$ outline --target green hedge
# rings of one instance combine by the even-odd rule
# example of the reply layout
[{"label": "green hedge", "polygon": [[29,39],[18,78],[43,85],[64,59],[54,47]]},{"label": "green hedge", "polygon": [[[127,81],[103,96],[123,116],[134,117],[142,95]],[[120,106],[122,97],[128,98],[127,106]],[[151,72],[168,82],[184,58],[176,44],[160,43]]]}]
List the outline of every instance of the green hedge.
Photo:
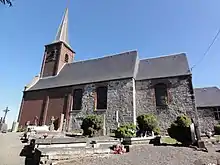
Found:
[{"label": "green hedge", "polygon": [[83,135],[86,136],[92,137],[95,136],[100,135],[101,130],[103,130],[103,120],[102,116],[96,115],[88,115],[88,116],[84,118],[81,126],[81,129],[83,129]]},{"label": "green hedge", "polygon": [[120,128],[119,126],[115,132],[115,137],[119,138],[130,137],[135,137],[136,135],[136,126],[133,124],[124,124],[126,125],[121,125]]},{"label": "green hedge", "polygon": [[156,133],[154,134],[158,134],[160,133],[160,129],[158,125],[158,121],[155,115],[151,114],[144,114],[139,116],[138,115],[137,120],[138,126],[141,131],[153,131]]},{"label": "green hedge", "polygon": [[168,133],[171,138],[175,139],[179,142],[180,142],[185,145],[187,145],[191,144],[191,139],[190,126],[191,122],[190,118],[186,117],[188,116],[182,115],[180,116],[178,116],[176,120],[171,124],[170,128],[168,128]]}]

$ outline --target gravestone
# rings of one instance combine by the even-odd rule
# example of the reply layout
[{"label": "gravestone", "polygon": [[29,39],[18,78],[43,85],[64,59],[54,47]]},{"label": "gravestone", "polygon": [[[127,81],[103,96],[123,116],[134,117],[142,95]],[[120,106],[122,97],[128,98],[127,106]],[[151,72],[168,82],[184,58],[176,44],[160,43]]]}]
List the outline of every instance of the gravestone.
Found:
[{"label": "gravestone", "polygon": [[64,114],[61,114],[60,119],[59,125],[59,129],[57,130],[62,131],[63,131],[64,118]]},{"label": "gravestone", "polygon": [[80,117],[72,116],[72,129],[75,130],[81,129],[82,121],[83,121],[83,117]]},{"label": "gravestone", "polygon": [[18,128],[18,124],[20,124],[18,122],[14,121],[12,125],[12,132],[17,132]]},{"label": "gravestone", "polygon": [[1,127],[1,131],[2,133],[6,133],[7,131],[7,124],[6,123],[2,123]]},{"label": "gravestone", "polygon": [[103,136],[107,135],[106,134],[106,116],[107,115],[103,114]]},{"label": "gravestone", "polygon": [[26,133],[28,130],[28,126],[30,125],[30,121],[28,121],[25,123],[26,129]]},{"label": "gravestone", "polygon": [[34,125],[37,126],[38,124],[38,118],[39,117],[35,116],[34,121]]},{"label": "gravestone", "polygon": [[196,140],[195,126],[193,122],[190,126],[190,131],[192,144],[195,144],[197,139]]},{"label": "gravestone", "polygon": [[54,131],[54,123],[55,119],[53,115],[51,118],[51,122],[49,128],[50,131]]},{"label": "gravestone", "polygon": [[63,124],[62,131],[65,132],[66,130],[66,119],[63,120]]}]

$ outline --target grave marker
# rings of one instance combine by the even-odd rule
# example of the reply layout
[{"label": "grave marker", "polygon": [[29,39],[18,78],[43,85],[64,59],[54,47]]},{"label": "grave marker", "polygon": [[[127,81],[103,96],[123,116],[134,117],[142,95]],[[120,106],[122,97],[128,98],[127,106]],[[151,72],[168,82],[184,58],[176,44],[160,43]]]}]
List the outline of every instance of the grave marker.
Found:
[{"label": "grave marker", "polygon": [[49,127],[50,132],[51,131],[54,131],[54,123],[55,119],[53,115],[51,118],[51,123]]}]

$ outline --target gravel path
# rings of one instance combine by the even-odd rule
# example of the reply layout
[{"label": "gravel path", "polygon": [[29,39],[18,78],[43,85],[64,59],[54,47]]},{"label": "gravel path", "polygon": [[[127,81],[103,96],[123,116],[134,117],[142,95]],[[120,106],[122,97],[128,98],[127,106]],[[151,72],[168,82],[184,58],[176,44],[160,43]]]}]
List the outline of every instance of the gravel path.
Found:
[{"label": "gravel path", "polygon": [[79,165],[195,165],[195,161],[198,160],[202,160],[205,164],[212,163],[216,163],[216,159],[220,157],[220,153],[212,152],[207,153],[199,151],[194,151],[193,149],[189,148],[180,147],[164,146],[154,146],[149,145],[145,146],[141,146],[132,148],[132,151],[126,154],[122,155],[110,155],[105,157],[101,157],[95,156],[97,157],[78,158],[78,159],[68,163],[60,164],[61,165],[74,165],[72,164]]},{"label": "gravel path", "polygon": [[20,142],[19,137],[20,134],[16,133],[10,133],[4,134],[0,133],[0,148],[1,146],[0,153],[0,165],[24,165],[24,158],[19,156],[20,152],[23,147],[22,143]]}]

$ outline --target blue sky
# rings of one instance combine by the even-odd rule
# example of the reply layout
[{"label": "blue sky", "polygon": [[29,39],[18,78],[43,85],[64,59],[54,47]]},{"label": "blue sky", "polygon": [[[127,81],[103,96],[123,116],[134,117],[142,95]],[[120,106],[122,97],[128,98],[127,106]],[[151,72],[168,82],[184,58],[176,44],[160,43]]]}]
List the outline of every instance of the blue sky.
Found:
[{"label": "blue sky", "polygon": [[[187,53],[190,66],[196,64],[200,59],[220,27],[220,0],[214,0],[210,1],[204,0],[186,0],[182,1],[172,0],[111,0],[107,1],[99,0],[70,0],[69,15],[69,36],[71,45],[77,53],[75,59],[80,60],[98,57],[134,49],[138,50],[140,58],[152,57],[183,52]],[[8,121],[10,122],[16,119],[19,110],[23,87],[36,75],[39,73],[45,44],[51,43],[54,39],[64,11],[66,6],[66,0],[14,0],[14,6],[9,8],[0,4],[0,54],[1,58],[0,73],[1,77],[0,86],[0,110],[8,106],[10,110],[8,117]],[[220,39],[218,39],[202,62],[193,69],[193,81],[194,87],[213,86],[220,86],[220,78],[219,74],[220,68]],[[0,112],[0,116],[3,116],[3,112]]]}]

